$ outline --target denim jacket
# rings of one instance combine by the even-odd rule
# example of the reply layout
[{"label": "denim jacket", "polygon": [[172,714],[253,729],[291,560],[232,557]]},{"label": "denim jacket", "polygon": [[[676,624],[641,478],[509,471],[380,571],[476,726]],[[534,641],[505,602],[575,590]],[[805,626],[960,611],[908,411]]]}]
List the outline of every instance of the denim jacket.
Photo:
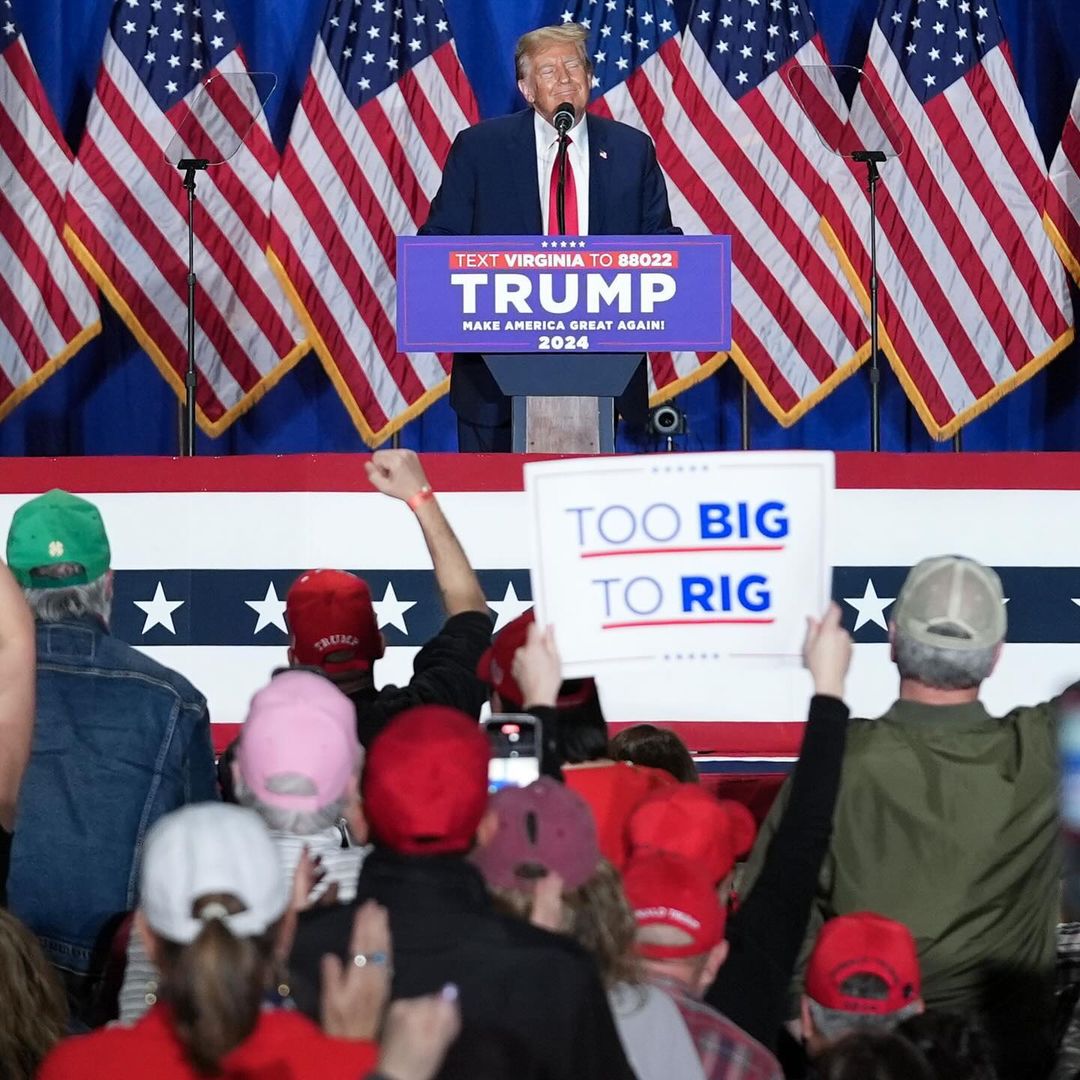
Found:
[{"label": "denim jacket", "polygon": [[147,831],[158,818],[181,805],[218,797],[206,700],[184,678],[107,633],[99,620],[86,618],[37,625],[37,704],[31,758],[22,782],[8,885],[9,908],[39,936],[49,959],[60,968],[82,974],[100,973],[117,916],[135,907],[139,856]]}]

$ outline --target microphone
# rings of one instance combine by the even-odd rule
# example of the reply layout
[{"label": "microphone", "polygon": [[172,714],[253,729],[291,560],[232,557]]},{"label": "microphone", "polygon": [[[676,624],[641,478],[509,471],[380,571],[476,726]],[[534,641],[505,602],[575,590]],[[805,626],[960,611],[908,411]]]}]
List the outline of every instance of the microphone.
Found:
[{"label": "microphone", "polygon": [[569,102],[563,102],[555,109],[552,119],[553,125],[560,136],[564,136],[574,124],[576,120],[576,111],[573,104]]}]

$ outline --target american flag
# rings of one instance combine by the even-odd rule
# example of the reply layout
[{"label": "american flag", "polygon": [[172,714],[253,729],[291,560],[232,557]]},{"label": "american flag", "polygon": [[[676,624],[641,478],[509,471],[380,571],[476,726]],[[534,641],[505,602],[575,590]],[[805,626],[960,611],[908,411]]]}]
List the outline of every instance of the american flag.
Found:
[{"label": "american flag", "polygon": [[[663,120],[665,104],[671,94],[671,73],[678,61],[679,29],[671,0],[643,0],[629,5],[625,0],[608,0],[600,5],[593,0],[577,0],[576,5],[568,5],[561,15],[562,23],[577,22],[587,30],[586,47],[594,67],[589,111],[625,123],[649,134],[657,144],[658,156],[664,135]],[[650,354],[650,401],[656,405],[711,374],[727,357],[723,354],[682,352]],[[707,233],[707,229],[692,229],[692,217],[670,175],[665,175],[674,223],[687,231]]]},{"label": "american flag", "polygon": [[[164,156],[178,131],[192,144],[224,156],[249,126],[253,93],[240,47],[221,0],[118,0],[106,35],[101,68],[67,198],[68,236],[77,255],[177,394],[184,397],[183,374],[186,369],[187,198],[180,173]],[[216,436],[268,389],[309,349],[298,317],[266,260],[270,197],[279,159],[261,115],[233,158],[197,175],[195,268],[199,283],[196,296],[197,418],[204,431]]]},{"label": "american flag", "polygon": [[450,357],[431,353],[403,354],[396,349],[396,236],[414,234],[426,217],[455,134],[478,120],[477,104],[457,54],[449,23],[440,0],[329,0],[273,197],[272,258],[297,297],[318,354],[364,439],[375,446],[447,390]]},{"label": "american flag", "polygon": [[1075,280],[1080,284],[1080,82],[1078,82],[1072,101],[1070,113],[1066,121],[1060,145],[1051,164],[1046,194],[1045,223],[1059,253]]},{"label": "american flag", "polygon": [[[696,0],[680,39],[670,0],[632,6],[607,2],[602,8],[579,2],[580,21],[589,28],[600,108],[622,121],[644,129],[653,137],[666,175],[674,222],[691,234],[728,233],[733,235],[733,347],[731,353],[770,411],[783,423],[791,423],[864,359],[865,326],[856,301],[818,224],[825,209],[838,213],[828,176],[845,183],[844,169],[805,127],[798,105],[782,78],[785,69],[795,63],[825,63],[824,51],[805,3],[755,0]],[[726,357],[678,354],[652,357],[655,385],[678,389],[708,373]]]},{"label": "american flag", "polygon": [[793,68],[828,64],[827,53],[806,0],[696,0],[690,13],[665,124],[671,135],[662,158],[697,212],[693,230],[733,234],[733,357],[772,415],[785,426],[795,421],[868,357],[866,324],[856,297],[820,226],[823,218],[833,221],[846,215],[844,206],[860,197],[842,162],[817,137],[788,81]]},{"label": "american flag", "polygon": [[101,330],[96,299],[62,241],[64,199],[73,161],[11,10],[11,0],[3,0],[0,11],[0,263],[0,419]]},{"label": "american flag", "polygon": [[[883,166],[879,205],[882,243],[879,247],[883,347],[923,422],[935,438],[945,439],[1055,357],[1074,337],[1072,309],[1065,273],[1041,221],[1046,175],[1044,160],[1017,84],[1011,54],[994,0],[884,0],[872,29],[863,85],[852,115],[856,128],[894,123],[903,152]],[[860,241],[845,244],[866,280],[867,268]]]}]

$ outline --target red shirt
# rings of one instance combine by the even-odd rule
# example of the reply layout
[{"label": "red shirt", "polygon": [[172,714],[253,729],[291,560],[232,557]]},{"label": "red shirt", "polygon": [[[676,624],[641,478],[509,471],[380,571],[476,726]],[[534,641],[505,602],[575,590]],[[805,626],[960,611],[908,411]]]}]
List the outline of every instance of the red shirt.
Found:
[{"label": "red shirt", "polygon": [[626,860],[626,821],[641,799],[657,788],[678,784],[676,779],[664,770],[620,761],[597,765],[563,766],[563,774],[566,786],[582,797],[591,807],[597,827],[599,847],[603,856],[622,871]]},{"label": "red shirt", "polygon": [[[282,1010],[263,1011],[251,1036],[222,1060],[221,1080],[358,1080],[377,1065],[377,1047],[374,1043],[330,1038],[301,1013]],[[113,1027],[66,1039],[47,1056],[38,1073],[39,1080],[166,1080],[196,1080],[200,1075],[186,1060],[169,1023],[167,1009],[159,1003],[131,1028]]]}]

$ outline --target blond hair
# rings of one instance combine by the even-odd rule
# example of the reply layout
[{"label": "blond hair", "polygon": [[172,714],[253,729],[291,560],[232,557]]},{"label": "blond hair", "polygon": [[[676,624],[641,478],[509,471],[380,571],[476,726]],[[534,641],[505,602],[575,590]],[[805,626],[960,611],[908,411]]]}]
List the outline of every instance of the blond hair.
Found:
[{"label": "blond hair", "polygon": [[587,32],[583,26],[575,23],[568,23],[537,28],[521,36],[518,40],[515,51],[515,71],[518,82],[526,78],[527,70],[526,62],[536,53],[551,46],[572,44],[577,47],[587,71],[591,73],[591,63],[585,47]]},{"label": "blond hair", "polygon": [[[605,859],[601,859],[593,876],[580,887],[563,892],[563,921],[560,931],[573,939],[595,957],[604,986],[609,988],[619,983],[638,984],[643,981],[643,974],[634,947],[636,925],[633,914],[622,888],[621,877],[613,865]],[[497,908],[526,920],[531,917],[534,898],[532,892],[497,887],[489,887]]]}]

